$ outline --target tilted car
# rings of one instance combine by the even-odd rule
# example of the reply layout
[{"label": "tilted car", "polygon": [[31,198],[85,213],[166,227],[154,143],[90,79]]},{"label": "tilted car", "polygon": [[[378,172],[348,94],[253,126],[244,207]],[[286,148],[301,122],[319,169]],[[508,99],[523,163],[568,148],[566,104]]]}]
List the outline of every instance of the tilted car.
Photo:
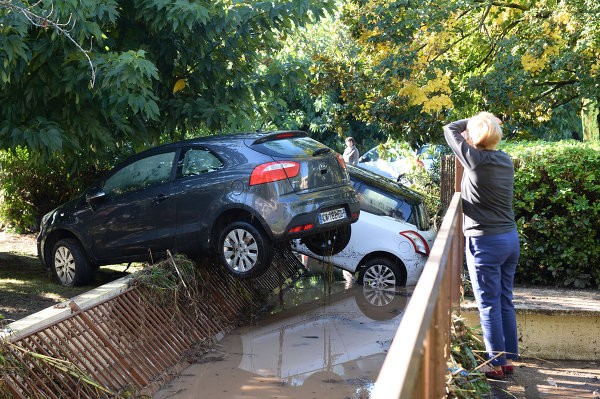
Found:
[{"label": "tilted car", "polygon": [[351,226],[351,240],[340,253],[322,256],[314,253],[299,240],[293,241],[293,250],[309,256],[308,267],[317,262],[325,262],[354,274],[358,283],[381,288],[416,284],[425,264],[437,233],[430,223],[421,195],[391,180],[364,169],[348,166],[351,181],[359,195],[361,211],[360,220]]},{"label": "tilted car", "polygon": [[118,166],[76,198],[43,216],[38,237],[38,254],[43,264],[50,268],[61,284],[68,286],[85,284],[90,281],[96,268],[101,265],[157,259],[168,250],[194,256],[205,253],[216,253],[225,268],[242,279],[260,275],[271,263],[274,246],[301,237],[314,251],[340,251],[350,239],[350,224],[358,219],[360,211],[357,194],[353,189],[342,157],[323,144],[308,137],[305,132],[287,131],[205,137],[159,146],[133,156]]}]

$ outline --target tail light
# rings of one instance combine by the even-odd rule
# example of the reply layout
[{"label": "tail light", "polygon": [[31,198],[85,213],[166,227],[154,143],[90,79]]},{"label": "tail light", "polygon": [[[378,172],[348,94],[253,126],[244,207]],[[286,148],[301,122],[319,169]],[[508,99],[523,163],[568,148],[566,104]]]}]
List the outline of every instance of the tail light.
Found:
[{"label": "tail light", "polygon": [[300,167],[299,163],[291,161],[277,161],[273,162],[269,162],[255,167],[250,176],[250,186],[282,180],[298,175]]},{"label": "tail light", "polygon": [[338,161],[338,162],[342,168],[343,169],[345,170],[346,168],[346,164],[342,156],[338,153],[336,153],[336,157]]},{"label": "tail light", "polygon": [[426,241],[421,235],[414,231],[404,231],[399,233],[401,235],[405,237],[413,244],[415,252],[427,256],[429,253],[430,249]]}]

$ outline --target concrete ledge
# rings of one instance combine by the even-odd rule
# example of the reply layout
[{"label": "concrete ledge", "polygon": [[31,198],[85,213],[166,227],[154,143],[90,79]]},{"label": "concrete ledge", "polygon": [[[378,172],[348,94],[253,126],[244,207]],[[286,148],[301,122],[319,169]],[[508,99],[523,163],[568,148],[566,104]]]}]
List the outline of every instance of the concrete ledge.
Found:
[{"label": "concrete ledge", "polygon": [[15,340],[28,333],[42,329],[64,318],[73,312],[70,306],[72,301],[81,309],[88,308],[115,296],[128,289],[131,275],[116,280],[86,292],[63,302],[47,308],[24,318],[16,321],[6,326],[4,330],[0,331],[0,338],[6,338],[9,340]]},{"label": "concrete ledge", "polygon": [[[600,291],[592,290],[573,290],[549,288],[515,288],[514,295],[514,302],[517,314],[517,323],[519,334],[521,356],[525,357],[562,360],[600,360]],[[473,300],[466,300],[461,303],[461,313],[468,325],[478,327],[480,323],[477,308]]]}]

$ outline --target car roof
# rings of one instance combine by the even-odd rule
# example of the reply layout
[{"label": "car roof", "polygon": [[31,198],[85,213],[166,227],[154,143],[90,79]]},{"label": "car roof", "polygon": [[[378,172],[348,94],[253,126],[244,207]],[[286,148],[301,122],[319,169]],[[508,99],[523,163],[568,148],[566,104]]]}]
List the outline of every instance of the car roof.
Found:
[{"label": "car roof", "polygon": [[403,196],[408,200],[417,203],[423,202],[424,198],[422,194],[388,178],[382,176],[368,170],[350,165],[347,165],[348,170],[351,177],[362,181],[370,185],[381,189],[390,192]]},{"label": "car roof", "polygon": [[238,142],[242,141],[249,145],[257,144],[273,140],[296,137],[308,137],[307,133],[303,131],[293,130],[283,130],[279,131],[275,131],[261,132],[263,131],[247,132],[233,133],[216,135],[204,136],[178,141],[155,146],[135,154],[135,156],[146,153],[165,151],[165,149],[176,148],[182,146],[199,144],[222,143],[234,141]]},{"label": "car roof", "polygon": [[249,140],[251,145],[271,140],[296,137],[304,137],[308,136],[307,132],[295,130],[281,130],[279,131],[274,131],[262,132],[262,131],[234,133],[219,135],[204,136],[185,140],[174,144],[187,144],[228,141],[231,140],[235,141],[240,140]]}]

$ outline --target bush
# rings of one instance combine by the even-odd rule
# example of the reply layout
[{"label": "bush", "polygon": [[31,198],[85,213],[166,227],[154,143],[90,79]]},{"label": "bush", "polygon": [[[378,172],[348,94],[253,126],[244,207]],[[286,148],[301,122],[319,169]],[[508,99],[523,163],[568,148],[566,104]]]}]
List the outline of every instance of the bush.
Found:
[{"label": "bush", "polygon": [[502,148],[512,156],[515,163],[515,188],[514,209],[521,240],[521,258],[516,277],[517,282],[542,285],[570,286],[581,288],[592,286],[600,288],[600,268],[595,267],[600,263],[600,184],[600,143],[584,143],[571,140],[559,142],[506,143]]},{"label": "bush", "polygon": [[14,151],[0,151],[0,224],[18,233],[37,231],[41,217],[47,212],[71,198],[97,176],[94,170],[84,173],[70,173],[65,162],[56,158],[47,163],[41,164],[34,162],[26,149],[18,148]]}]

